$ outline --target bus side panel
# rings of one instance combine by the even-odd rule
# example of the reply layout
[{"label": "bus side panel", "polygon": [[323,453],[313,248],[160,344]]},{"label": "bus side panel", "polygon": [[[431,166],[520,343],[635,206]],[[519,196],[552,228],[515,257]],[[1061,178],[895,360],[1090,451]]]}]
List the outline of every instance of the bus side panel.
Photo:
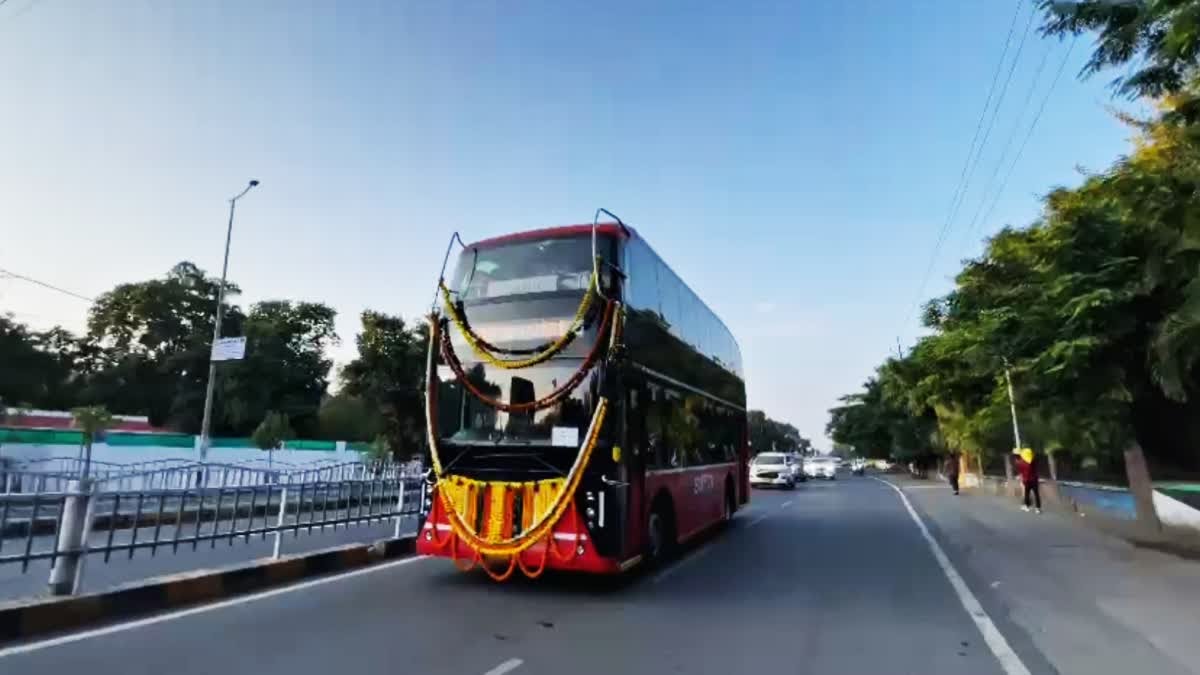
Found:
[{"label": "bus side panel", "polygon": [[749,426],[747,417],[743,415],[739,417],[741,425],[739,436],[740,442],[737,453],[738,461],[737,481],[738,489],[738,504],[744,505],[749,502],[751,492],[749,481],[750,450],[749,443]]},{"label": "bus side panel", "polygon": [[678,470],[652,471],[647,473],[645,480],[647,501],[644,519],[648,518],[653,497],[666,490],[672,500],[676,521],[676,534],[680,541],[686,540],[722,520],[725,482],[728,477],[736,482],[735,464],[721,464]]}]

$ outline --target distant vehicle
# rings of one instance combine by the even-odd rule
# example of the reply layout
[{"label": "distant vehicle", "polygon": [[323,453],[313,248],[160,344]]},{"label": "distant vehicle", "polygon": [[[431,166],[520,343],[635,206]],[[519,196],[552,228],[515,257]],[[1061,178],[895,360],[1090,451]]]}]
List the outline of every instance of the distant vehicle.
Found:
[{"label": "distant vehicle", "polygon": [[866,462],[860,459],[856,459],[851,462],[851,470],[853,474],[861,476],[865,474]]},{"label": "distant vehicle", "polygon": [[793,489],[796,484],[794,459],[787,453],[762,453],[753,458],[750,468],[750,484],[754,487],[767,487],[772,486]]},{"label": "distant vehicle", "polygon": [[807,482],[807,477],[803,469],[804,458],[799,452],[788,453],[792,461],[793,474],[797,482]]},{"label": "distant vehicle", "polygon": [[807,476],[814,479],[822,478],[828,480],[836,480],[837,466],[833,459],[828,457],[813,457],[807,459],[804,464],[804,470]]}]

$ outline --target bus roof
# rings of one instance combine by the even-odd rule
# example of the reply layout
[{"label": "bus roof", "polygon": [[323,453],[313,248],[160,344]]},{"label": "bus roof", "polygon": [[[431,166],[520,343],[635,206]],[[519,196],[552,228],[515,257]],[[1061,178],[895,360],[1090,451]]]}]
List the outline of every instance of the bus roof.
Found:
[{"label": "bus roof", "polygon": [[[578,224],[542,228],[512,233],[489,238],[472,243],[467,248],[479,246],[490,246],[512,242],[536,239],[561,238],[585,234],[590,235],[593,226],[589,224]],[[623,228],[615,222],[605,222],[597,224],[596,228],[599,234],[627,237],[632,228]]]}]

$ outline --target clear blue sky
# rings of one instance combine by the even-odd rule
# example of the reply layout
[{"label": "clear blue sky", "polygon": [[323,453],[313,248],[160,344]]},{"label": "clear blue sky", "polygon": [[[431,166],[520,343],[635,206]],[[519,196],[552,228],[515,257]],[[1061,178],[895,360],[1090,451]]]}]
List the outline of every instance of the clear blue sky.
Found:
[{"label": "clear blue sky", "polygon": [[[339,310],[340,360],[352,354],[358,312],[368,307],[416,318],[427,307],[448,233],[458,229],[469,239],[535,226],[588,221],[597,206],[606,206],[640,229],[674,268],[731,325],[745,356],[751,405],[793,423],[822,446],[827,407],[860,384],[882,358],[917,335],[912,307],[959,176],[1016,2],[948,0],[706,3],[578,2],[199,2],[8,0],[0,15],[0,266],[94,296],[119,282],[159,276],[182,258],[219,273],[227,199],[251,177],[263,182],[239,207],[230,272],[250,301],[269,298],[322,300]],[[983,233],[1035,218],[1048,188],[1078,182],[1077,166],[1101,170],[1125,150],[1128,131],[1111,117],[1105,76],[1082,84],[1075,77],[1091,43],[1081,39],[998,206],[973,235],[965,232],[1011,129],[1029,122],[1067,45],[1030,34],[966,200],[924,295],[945,291],[961,257],[975,253]],[[87,303],[0,277],[0,308],[38,327],[83,325]],[[1021,105],[1042,54],[1049,60],[1028,110]]]}]

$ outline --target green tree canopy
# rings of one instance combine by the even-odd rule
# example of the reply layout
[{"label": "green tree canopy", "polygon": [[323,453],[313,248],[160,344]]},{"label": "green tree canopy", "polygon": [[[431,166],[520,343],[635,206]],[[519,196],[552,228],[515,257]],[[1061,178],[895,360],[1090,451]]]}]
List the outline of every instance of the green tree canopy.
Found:
[{"label": "green tree canopy", "polygon": [[429,327],[422,323],[412,328],[400,317],[368,310],[361,314],[361,330],[356,339],[357,357],[340,370],[342,389],[346,394],[360,398],[376,409],[383,420],[385,433],[394,452],[410,452],[423,446],[424,426],[424,386]]},{"label": "green tree canopy", "polygon": [[286,414],[299,433],[309,437],[318,435],[318,413],[328,385],[328,377],[332,364],[326,352],[328,346],[338,342],[334,327],[335,311],[324,304],[303,302],[270,301],[254,304],[244,322],[244,335],[247,340],[245,359],[222,364],[217,408],[224,413],[214,421],[214,428],[230,434],[245,433],[271,410]]},{"label": "green tree canopy", "polygon": [[1200,139],[1173,118],[1169,99],[1162,114],[1151,120],[1128,120],[1139,133],[1132,152],[1103,173],[1088,176],[1078,188],[1057,188],[1047,195],[1042,218],[1025,228],[1006,228],[989,239],[982,256],[966,261],[950,292],[925,306],[924,322],[929,331],[903,359],[888,359],[864,388],[831,411],[829,432],[838,442],[891,446],[894,454],[922,445],[932,451],[952,450],[987,458],[1007,453],[1013,444],[1003,372],[1009,368],[1019,403],[1020,419],[1040,446],[1103,461],[1136,447],[1144,449],[1154,465],[1190,468],[1200,465],[1196,450],[1200,443],[1200,199]]}]

